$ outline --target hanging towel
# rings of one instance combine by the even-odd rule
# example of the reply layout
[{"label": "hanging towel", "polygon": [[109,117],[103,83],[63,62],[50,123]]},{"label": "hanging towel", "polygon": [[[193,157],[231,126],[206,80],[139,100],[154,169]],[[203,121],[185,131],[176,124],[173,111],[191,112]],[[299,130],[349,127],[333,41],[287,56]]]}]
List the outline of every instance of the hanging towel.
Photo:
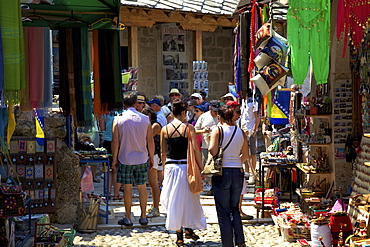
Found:
[{"label": "hanging towel", "polygon": [[4,62],[4,87],[5,101],[9,101],[11,103],[19,103],[21,100],[20,95],[20,91],[25,88],[25,67],[24,48],[23,31],[21,19],[22,19],[20,4],[20,0],[16,0],[12,1],[0,1],[0,24],[2,35],[3,54]]},{"label": "hanging towel", "polygon": [[66,114],[69,114],[70,110],[70,98],[68,82],[68,76],[67,63],[69,62],[67,57],[67,50],[66,33],[66,28],[60,28],[59,31],[59,54],[66,54],[66,55],[60,56],[59,57],[59,104],[60,106]]},{"label": "hanging towel", "polygon": [[25,53],[25,75],[26,87],[22,90],[21,91],[21,98],[23,99],[21,102],[20,106],[20,110],[24,112],[28,111],[32,111],[32,107],[30,103],[29,94],[30,96],[29,76],[29,65],[30,67],[29,58],[29,45],[28,47],[29,41],[29,37],[28,33],[29,27],[24,27],[23,30],[24,35]]},{"label": "hanging towel", "polygon": [[93,57],[93,67],[94,87],[94,113],[101,114],[108,114],[108,111],[104,111],[102,108],[101,102],[100,83],[100,72],[99,65],[100,67],[99,58],[99,31],[97,30],[93,30],[93,45],[92,49]]}]

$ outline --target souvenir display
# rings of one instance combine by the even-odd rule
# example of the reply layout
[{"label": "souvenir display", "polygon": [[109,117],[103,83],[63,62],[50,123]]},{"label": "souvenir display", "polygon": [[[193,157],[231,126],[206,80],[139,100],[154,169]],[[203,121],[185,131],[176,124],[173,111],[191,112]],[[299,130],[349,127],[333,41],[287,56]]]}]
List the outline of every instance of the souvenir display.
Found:
[{"label": "souvenir display", "polygon": [[22,188],[26,195],[30,196],[32,200],[32,213],[55,213],[56,209],[55,205],[56,201],[56,178],[55,173],[56,169],[55,158],[55,148],[56,144],[54,139],[46,139],[45,141],[46,147],[41,145],[36,151],[37,142],[33,139],[22,138],[22,139],[13,138],[11,142],[17,147],[17,153],[12,152],[10,155],[12,163],[9,163],[3,156],[2,161],[3,167],[7,167],[2,169],[2,178],[12,177],[14,178],[18,177],[22,184]]}]

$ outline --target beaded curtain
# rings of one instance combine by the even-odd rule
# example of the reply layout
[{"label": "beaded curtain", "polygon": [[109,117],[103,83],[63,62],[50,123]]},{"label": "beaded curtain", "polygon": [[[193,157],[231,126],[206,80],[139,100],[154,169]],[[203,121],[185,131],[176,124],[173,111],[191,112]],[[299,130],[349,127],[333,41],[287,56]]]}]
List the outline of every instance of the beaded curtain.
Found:
[{"label": "beaded curtain", "polygon": [[291,0],[289,3],[289,8],[287,14],[287,31],[290,49],[291,49],[291,67],[295,85],[296,84],[303,84],[306,77],[309,66],[309,58],[311,58],[313,67],[314,75],[318,84],[327,83],[329,69],[330,39],[330,0]]}]

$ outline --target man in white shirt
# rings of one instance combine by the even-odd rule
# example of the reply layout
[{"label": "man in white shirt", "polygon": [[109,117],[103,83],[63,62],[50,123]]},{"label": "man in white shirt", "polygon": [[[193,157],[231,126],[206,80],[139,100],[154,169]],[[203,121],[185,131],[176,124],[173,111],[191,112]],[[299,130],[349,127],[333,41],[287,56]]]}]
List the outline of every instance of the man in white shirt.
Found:
[{"label": "man in white shirt", "polygon": [[161,110],[162,106],[160,100],[155,98],[147,102],[152,109],[156,112],[157,116],[157,121],[161,126],[162,127],[166,125],[167,125],[167,120],[165,116]]},{"label": "man in white shirt", "polygon": [[256,176],[256,167],[257,155],[256,157],[257,149],[257,133],[260,122],[258,102],[257,98],[256,100],[253,96],[249,94],[246,98],[245,102],[244,109],[242,109],[241,123],[241,127],[247,136],[248,138],[250,150],[250,158],[248,163],[251,174],[249,182],[253,184]]},{"label": "man in white shirt", "polygon": [[169,93],[170,102],[166,105],[163,106],[162,109],[161,109],[164,114],[166,118],[168,123],[170,123],[173,119],[171,112],[172,114],[172,102],[176,99],[180,99],[181,97],[182,96],[177,88],[172,88]]},{"label": "man in white shirt", "polygon": [[128,91],[123,94],[123,103],[126,110],[121,115],[116,117],[113,123],[112,142],[112,165],[113,169],[118,169],[117,178],[117,182],[124,184],[124,201],[126,217],[118,221],[119,225],[132,226],[131,216],[132,194],[132,185],[134,180],[139,192],[139,196],[141,212],[141,217],[138,222],[142,225],[147,225],[148,221],[146,217],[146,209],[148,197],[146,186],[148,167],[152,167],[154,163],[153,159],[154,155],[154,143],[152,127],[148,117],[135,109],[135,106],[138,105],[136,92]]},{"label": "man in white shirt", "polygon": [[208,157],[208,149],[210,133],[212,128],[218,124],[218,108],[220,107],[220,103],[216,100],[211,100],[210,103],[209,111],[206,112],[200,116],[195,125],[195,129],[197,134],[202,134],[202,153],[203,163],[205,163]]}]

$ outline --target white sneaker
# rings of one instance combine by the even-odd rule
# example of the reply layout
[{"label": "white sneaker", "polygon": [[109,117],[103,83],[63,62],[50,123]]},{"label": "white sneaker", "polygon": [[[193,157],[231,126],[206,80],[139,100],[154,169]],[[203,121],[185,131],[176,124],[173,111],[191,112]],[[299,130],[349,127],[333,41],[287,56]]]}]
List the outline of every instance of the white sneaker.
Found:
[{"label": "white sneaker", "polygon": [[248,184],[251,185],[255,184],[255,177],[251,174],[249,177]]}]

